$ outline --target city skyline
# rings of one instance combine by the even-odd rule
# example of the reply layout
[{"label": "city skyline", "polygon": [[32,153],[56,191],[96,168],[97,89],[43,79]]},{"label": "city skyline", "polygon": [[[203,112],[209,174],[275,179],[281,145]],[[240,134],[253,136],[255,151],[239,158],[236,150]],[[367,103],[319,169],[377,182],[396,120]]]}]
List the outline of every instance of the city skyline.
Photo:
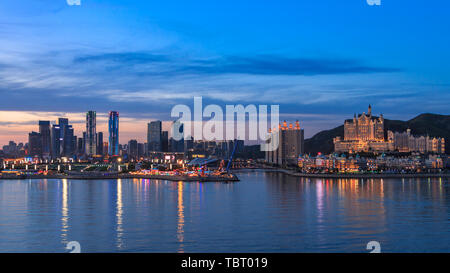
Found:
[{"label": "city skyline", "polygon": [[447,49],[450,44],[450,37],[443,35],[450,25],[445,12],[450,4],[416,1],[405,10],[401,2],[384,3],[381,7],[368,6],[364,1],[355,1],[346,5],[333,1],[310,2],[300,1],[285,1],[261,4],[256,1],[216,3],[201,1],[194,3],[179,2],[169,8],[167,3],[152,3],[114,0],[107,3],[83,2],[81,6],[69,6],[63,1],[5,1],[0,4],[0,95],[0,144],[6,144],[14,135],[21,136],[33,130],[34,120],[55,120],[60,116],[73,116],[75,131],[80,132],[82,115],[91,108],[100,113],[99,122],[103,123],[108,111],[114,109],[123,114],[122,120],[128,120],[120,130],[126,139],[139,138],[142,142],[146,137],[145,132],[135,130],[153,120],[170,121],[170,110],[175,104],[190,102],[193,96],[202,95],[208,104],[280,104],[281,119],[302,120],[306,138],[322,130],[339,125],[341,120],[357,109],[361,109],[370,103],[381,113],[394,119],[406,120],[424,112],[448,114],[450,55]]}]

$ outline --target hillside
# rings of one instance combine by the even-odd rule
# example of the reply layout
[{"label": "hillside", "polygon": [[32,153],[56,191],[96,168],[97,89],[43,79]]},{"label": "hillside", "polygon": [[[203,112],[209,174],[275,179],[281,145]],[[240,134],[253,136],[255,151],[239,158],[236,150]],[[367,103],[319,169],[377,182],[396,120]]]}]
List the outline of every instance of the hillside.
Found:
[{"label": "hillside", "polygon": [[[385,119],[385,131],[390,130],[396,132],[402,132],[409,128],[410,128],[413,135],[428,135],[434,137],[444,137],[446,141],[446,153],[450,154],[450,115],[441,115],[426,113],[418,116],[408,121],[392,120]],[[326,154],[333,152],[334,148],[333,139],[338,136],[344,137],[344,126],[342,125],[333,129],[319,132],[311,138],[305,140],[305,153],[316,154],[319,152]]]}]

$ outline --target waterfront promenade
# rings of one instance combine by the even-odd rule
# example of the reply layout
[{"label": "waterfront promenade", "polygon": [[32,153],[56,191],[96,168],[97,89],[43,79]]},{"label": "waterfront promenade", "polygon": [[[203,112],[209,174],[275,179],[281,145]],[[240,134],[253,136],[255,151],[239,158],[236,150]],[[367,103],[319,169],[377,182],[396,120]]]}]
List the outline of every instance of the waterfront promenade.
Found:
[{"label": "waterfront promenade", "polygon": [[235,174],[220,176],[193,176],[171,175],[142,175],[128,174],[106,173],[97,173],[92,175],[80,174],[69,174],[71,175],[64,174],[42,175],[39,174],[35,175],[16,175],[0,176],[0,180],[7,180],[30,179],[65,179],[88,180],[116,179],[144,179],[167,180],[172,181],[195,182],[238,182],[239,178]]},{"label": "waterfront promenade", "polygon": [[[320,173],[302,173],[292,170],[277,168],[260,168],[267,172],[278,172],[286,174],[291,176],[311,178],[317,178],[340,179],[363,179],[386,178],[440,178],[450,178],[450,173],[413,173],[415,174],[407,173],[336,173],[332,174]],[[259,170],[257,169],[248,169],[251,170]]]}]

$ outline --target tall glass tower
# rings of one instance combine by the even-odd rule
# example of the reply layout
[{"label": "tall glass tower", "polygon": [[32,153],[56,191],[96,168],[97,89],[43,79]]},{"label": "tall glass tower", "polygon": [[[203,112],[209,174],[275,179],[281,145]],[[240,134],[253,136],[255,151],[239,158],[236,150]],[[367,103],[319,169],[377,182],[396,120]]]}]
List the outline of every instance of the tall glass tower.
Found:
[{"label": "tall glass tower", "polygon": [[96,112],[94,111],[88,111],[86,115],[86,151],[86,155],[91,156],[96,154],[97,145],[96,132]]},{"label": "tall glass tower", "polygon": [[51,136],[50,121],[39,121],[39,133],[41,134],[42,138],[42,153],[43,157],[48,158],[50,157],[51,151]]},{"label": "tall glass tower", "polygon": [[108,151],[110,156],[115,156],[119,155],[119,113],[116,111],[111,111],[109,114],[109,140]]}]

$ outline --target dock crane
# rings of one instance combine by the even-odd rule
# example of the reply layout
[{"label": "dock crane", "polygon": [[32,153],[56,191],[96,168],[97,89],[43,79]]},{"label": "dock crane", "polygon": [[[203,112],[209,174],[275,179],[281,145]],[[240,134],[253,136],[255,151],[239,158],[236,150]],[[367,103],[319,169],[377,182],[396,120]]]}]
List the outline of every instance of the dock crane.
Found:
[{"label": "dock crane", "polygon": [[228,162],[226,170],[226,173],[230,173],[229,172],[231,165],[234,155],[237,145],[238,142],[235,139],[234,143],[234,147],[231,155]]}]

